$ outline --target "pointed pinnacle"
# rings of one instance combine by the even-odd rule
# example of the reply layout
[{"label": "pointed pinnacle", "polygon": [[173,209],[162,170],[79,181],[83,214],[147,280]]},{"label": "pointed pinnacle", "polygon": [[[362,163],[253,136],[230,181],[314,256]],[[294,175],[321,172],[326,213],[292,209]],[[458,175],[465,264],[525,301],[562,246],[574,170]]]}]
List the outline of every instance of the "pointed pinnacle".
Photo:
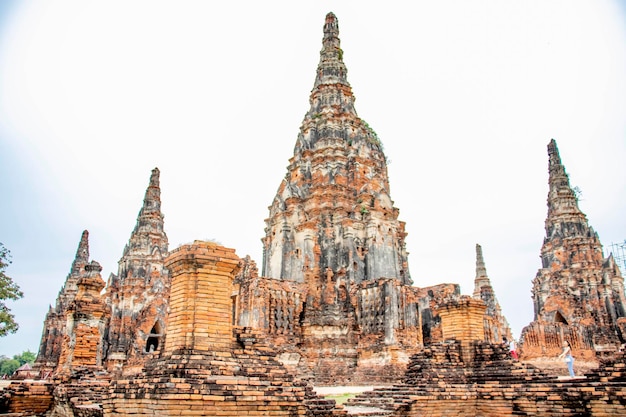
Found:
[{"label": "pointed pinnacle", "polygon": [[562,163],[555,140],[552,138],[548,145],[549,167],[549,183],[550,189],[548,198],[549,216],[559,213],[563,214],[566,213],[572,214],[581,212],[578,207],[576,195],[571,187],[568,176]]},{"label": "pointed pinnacle", "polygon": [[[561,160],[556,142],[553,138],[548,145],[549,167],[549,189],[547,202],[548,208],[548,215],[545,222],[546,235],[548,239],[570,236],[587,235],[589,228],[586,217],[580,210],[578,206],[578,199],[569,182],[569,177]],[[572,227],[571,224],[578,224],[578,227]]]},{"label": "pointed pinnacle", "polygon": [[482,247],[478,244],[476,244],[476,278],[483,276],[487,276],[486,268],[485,265],[482,252]]},{"label": "pointed pinnacle", "polygon": [[347,77],[347,69],[343,61],[343,52],[340,47],[339,31],[337,17],[331,12],[326,15],[324,29],[323,46],[320,55],[320,61],[318,67],[315,83],[316,87],[321,84],[344,84],[348,86]]},{"label": "pointed pinnacle", "polygon": [[325,19],[324,32],[324,39],[331,38],[337,38],[339,30],[338,29],[338,22],[336,17],[333,12],[328,12]]},{"label": "pointed pinnacle", "polygon": [[[158,168],[154,168],[151,173],[149,184],[146,190],[142,206],[139,212],[136,225],[131,235],[131,242],[136,241],[139,234],[144,235],[147,233],[155,233],[162,234],[166,240],[163,231],[164,216],[161,212],[161,204],[159,178],[160,172]],[[128,244],[124,251],[125,256],[129,251]]]},{"label": "pointed pinnacle", "polygon": [[82,269],[89,261],[89,234],[88,230],[83,230],[81,237],[74,260],[72,264],[71,271],[70,273],[73,274],[80,273]]},{"label": "pointed pinnacle", "polygon": [[154,186],[158,187],[159,185],[160,172],[158,168],[156,166],[151,172],[150,183],[149,181],[150,186]]},{"label": "pointed pinnacle", "polygon": [[552,138],[548,145],[549,165],[551,167],[557,166],[562,164],[558,148],[555,139]]},{"label": "pointed pinnacle", "polygon": [[487,273],[483,257],[481,245],[476,244],[476,267],[475,286],[473,296],[476,298],[480,298],[482,288],[487,286],[490,287],[491,285]]},{"label": "pointed pinnacle", "polygon": [[151,175],[148,188],[147,188],[144,199],[143,206],[139,215],[145,214],[152,211],[160,211],[160,172],[158,168],[154,168],[151,172]]}]

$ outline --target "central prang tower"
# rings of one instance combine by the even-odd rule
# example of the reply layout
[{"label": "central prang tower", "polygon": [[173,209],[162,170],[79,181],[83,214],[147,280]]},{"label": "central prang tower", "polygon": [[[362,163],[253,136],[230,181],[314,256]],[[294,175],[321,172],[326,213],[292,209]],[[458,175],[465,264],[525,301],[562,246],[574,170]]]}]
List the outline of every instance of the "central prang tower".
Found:
[{"label": "central prang tower", "polygon": [[340,44],[337,18],[330,12],[325,19],[323,43],[314,86],[310,96],[310,108],[304,118],[287,172],[269,209],[269,217],[266,221],[262,276],[299,282],[339,282],[358,283],[386,277],[399,279],[403,284],[411,284],[405,245],[405,223],[398,220],[399,210],[393,206],[390,194],[386,160],[381,143],[374,130],[357,115]]}]

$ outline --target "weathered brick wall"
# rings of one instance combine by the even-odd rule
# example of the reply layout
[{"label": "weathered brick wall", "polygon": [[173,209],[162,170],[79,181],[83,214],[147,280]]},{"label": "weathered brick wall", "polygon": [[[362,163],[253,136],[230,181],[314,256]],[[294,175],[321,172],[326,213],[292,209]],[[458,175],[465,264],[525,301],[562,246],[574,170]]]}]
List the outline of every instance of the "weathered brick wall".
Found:
[{"label": "weathered brick wall", "polygon": [[467,296],[463,296],[457,299],[451,299],[439,305],[438,310],[441,319],[442,335],[444,340],[455,339],[464,343],[470,343],[474,341],[484,341],[485,333],[485,325],[484,320],[486,308],[484,302]]},{"label": "weathered brick wall", "polygon": [[418,303],[422,325],[422,336],[424,345],[439,342],[444,341],[441,326],[441,318],[438,311],[438,305],[442,304],[445,300],[460,297],[460,286],[457,284],[440,284],[431,287],[417,288],[417,293]]},{"label": "weathered brick wall", "polygon": [[[293,382],[293,378],[281,364],[275,360],[275,351],[259,341],[259,333],[248,329],[236,329],[236,338],[233,340],[232,299],[233,280],[240,263],[234,251],[209,242],[196,241],[191,245],[186,245],[172,252],[165,262],[172,274],[171,307],[165,346],[162,354],[147,362],[144,374],[127,379],[115,379],[103,406],[105,416],[190,416],[211,415],[234,416],[303,416],[307,414],[305,388]],[[328,409],[325,415],[339,415]]]},{"label": "weathered brick wall", "polygon": [[172,284],[170,296],[170,314],[164,352],[168,354],[178,349],[214,350],[229,350],[232,338],[232,303],[231,296],[234,274],[239,266],[239,260],[233,249],[228,249],[213,243],[196,241],[193,245],[184,245],[170,252],[165,263],[172,276]]},{"label": "weathered brick wall", "polygon": [[[241,260],[242,272],[236,277],[237,291],[233,293],[238,325],[249,325],[259,330],[285,363],[295,373],[323,385],[387,383],[397,382],[403,376],[410,356],[423,347],[422,330],[428,328],[430,341],[443,339],[440,311],[446,300],[455,300],[460,298],[458,285],[446,284],[424,288],[407,286],[394,279],[384,279],[364,281],[354,286],[334,304],[324,304],[321,292],[310,295],[308,284],[258,277],[254,263],[248,259]],[[489,323],[483,301],[463,298],[474,307],[466,313],[471,315],[471,326],[467,326],[469,315],[460,322],[456,319],[449,319],[447,338],[457,336],[454,329],[473,332],[466,339],[484,340]]]},{"label": "weathered brick wall", "polygon": [[52,406],[52,392],[54,387],[52,383],[40,381],[36,382],[28,381],[30,382],[14,382],[0,392],[1,401],[0,402],[0,414],[11,413],[15,413],[14,415],[26,416],[35,415],[43,415]]},{"label": "weathered brick wall", "polygon": [[84,267],[83,275],[78,280],[78,292],[74,300],[67,310],[67,330],[59,359],[58,365],[53,374],[58,376],[69,377],[74,369],[78,367],[102,367],[102,352],[105,324],[108,317],[108,309],[100,293],[105,285],[100,274],[102,268],[97,262],[93,261]]}]

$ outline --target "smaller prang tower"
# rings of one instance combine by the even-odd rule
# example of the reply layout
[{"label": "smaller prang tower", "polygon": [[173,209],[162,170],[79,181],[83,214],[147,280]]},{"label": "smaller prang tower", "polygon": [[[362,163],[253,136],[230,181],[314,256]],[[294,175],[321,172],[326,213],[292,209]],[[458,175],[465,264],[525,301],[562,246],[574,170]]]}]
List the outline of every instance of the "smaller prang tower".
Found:
[{"label": "smaller prang tower", "polygon": [[164,216],[161,210],[159,171],[156,167],[152,172],[142,205],[138,215],[136,225],[118,263],[118,275],[111,274],[107,287],[106,299],[111,309],[111,319],[106,340],[106,352],[107,366],[109,370],[119,370],[124,367],[126,373],[138,372],[149,357],[162,349],[167,322],[168,302],[171,280],[168,272],[164,265],[164,260],[168,253],[168,240],[164,230]]},{"label": "smaller prang tower", "polygon": [[541,251],[542,266],[533,281],[534,321],[522,331],[523,354],[526,358],[557,355],[564,340],[569,342],[576,356],[590,359],[595,358],[596,353],[615,351],[624,342],[626,321],[624,280],[612,256],[604,258],[601,244],[598,235],[589,224],[586,217],[579,208],[576,194],[570,186],[569,179],[561,160],[556,143],[553,138],[548,145],[549,173],[548,213],[545,225],[546,234]]},{"label": "smaller prang tower", "polygon": [[85,266],[89,264],[89,231],[83,230],[81,237],[72,266],[63,286],[59,293],[54,307],[50,306],[43,325],[43,332],[37,358],[35,364],[35,368],[39,370],[43,377],[52,373],[58,365],[64,341],[67,335],[69,337],[67,326],[67,317],[68,310],[74,301],[78,292],[78,283],[85,270]]},{"label": "smaller prang tower", "polygon": [[502,313],[500,305],[497,299],[486,269],[481,245],[476,244],[476,266],[475,285],[473,294],[473,298],[481,300],[485,303],[486,308],[484,320],[485,335],[484,340],[494,343],[500,343],[504,338],[511,339],[511,331],[508,322]]}]

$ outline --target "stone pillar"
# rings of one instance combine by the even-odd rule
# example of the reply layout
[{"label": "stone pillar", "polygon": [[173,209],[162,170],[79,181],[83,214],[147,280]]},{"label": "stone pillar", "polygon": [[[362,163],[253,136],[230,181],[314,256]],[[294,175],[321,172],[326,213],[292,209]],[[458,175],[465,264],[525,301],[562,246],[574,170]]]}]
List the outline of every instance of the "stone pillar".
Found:
[{"label": "stone pillar", "polygon": [[196,241],[190,245],[185,245],[172,251],[165,261],[165,267],[169,269],[172,277],[172,284],[170,296],[170,313],[164,353],[169,354],[178,349],[191,349],[205,351],[223,351],[229,349],[232,339],[232,319],[231,296],[234,276],[238,270],[239,260],[234,251],[211,242]]},{"label": "stone pillar", "polygon": [[395,281],[389,280],[384,283],[385,305],[385,319],[384,323],[385,337],[385,344],[389,345],[393,345],[397,343],[395,329],[398,325],[399,318],[398,307],[398,288],[394,285]]}]

